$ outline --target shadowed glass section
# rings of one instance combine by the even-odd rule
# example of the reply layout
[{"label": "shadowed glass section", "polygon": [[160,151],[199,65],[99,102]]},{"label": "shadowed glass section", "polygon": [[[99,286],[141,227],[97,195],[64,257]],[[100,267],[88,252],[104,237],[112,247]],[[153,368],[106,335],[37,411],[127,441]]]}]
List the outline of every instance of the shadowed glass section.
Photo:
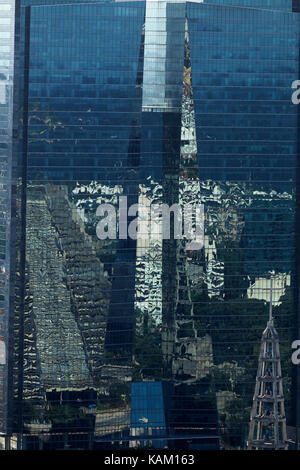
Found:
[{"label": "shadowed glass section", "polygon": [[197,141],[197,156],[200,185],[200,197],[205,206],[205,240],[203,272],[193,290],[194,309],[198,330],[208,335],[212,343],[213,360],[209,368],[214,383],[220,426],[225,425],[226,429],[222,435],[222,445],[242,445],[248,431],[249,409],[254,388],[260,334],[266,322],[271,273],[275,280],[273,304],[276,327],[279,333],[283,364],[284,388],[288,417],[292,421],[290,346],[294,332],[294,314],[295,204],[297,139],[298,132],[297,109],[291,102],[290,85],[298,71],[299,35],[298,17],[292,13],[217,6],[187,4],[188,13],[191,65]]},{"label": "shadowed glass section", "polygon": [[[26,7],[20,46],[24,47],[23,116],[23,174],[18,181],[18,248],[25,251],[24,258],[20,257],[19,276],[16,283],[16,338],[20,338],[16,351],[16,400],[23,400],[23,409],[16,403],[17,426],[24,432],[24,446],[32,448],[41,446],[36,436],[37,430],[53,435],[45,444],[45,448],[90,448],[95,439],[111,433],[114,429],[113,414],[118,411],[126,416],[130,396],[131,358],[116,362],[109,348],[109,334],[118,334],[113,342],[124,347],[123,330],[132,314],[130,300],[134,296],[135,248],[117,240],[98,240],[96,229],[99,219],[95,214],[100,203],[117,204],[119,195],[126,194],[134,200],[137,196],[139,149],[141,113],[141,46],[145,7],[142,2],[110,5],[99,3]],[[126,432],[128,424],[125,418],[117,429]],[[125,331],[129,352],[133,341]],[[110,325],[117,314],[117,327]],[[70,434],[69,441],[64,438],[65,432]]]},{"label": "shadowed glass section", "polygon": [[240,7],[244,7],[255,8],[265,10],[283,10],[291,12],[292,10],[292,1],[294,5],[294,0],[204,0],[205,3],[220,5],[224,5]]}]

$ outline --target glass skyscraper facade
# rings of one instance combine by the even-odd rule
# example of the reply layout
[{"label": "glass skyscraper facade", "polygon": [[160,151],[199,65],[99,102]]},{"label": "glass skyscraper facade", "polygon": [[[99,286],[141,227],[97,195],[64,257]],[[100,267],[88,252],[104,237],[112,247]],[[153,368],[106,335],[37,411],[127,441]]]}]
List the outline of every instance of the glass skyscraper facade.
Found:
[{"label": "glass skyscraper facade", "polygon": [[15,19],[15,6],[14,1],[0,2],[0,202],[0,325],[0,432],[8,433],[7,422],[9,410],[8,389],[9,378],[8,369],[8,361],[12,349],[9,345],[10,327],[12,327],[11,319],[14,292],[10,280],[10,273],[14,271],[14,232],[12,228],[12,212],[14,212],[13,160],[13,95],[14,73],[14,51],[15,37],[14,33]]},{"label": "glass skyscraper facade", "polygon": [[[2,387],[3,431],[19,435],[19,446],[25,449],[79,449],[136,448],[204,449],[245,448],[261,337],[268,318],[271,276],[273,281],[273,313],[280,340],[287,425],[299,427],[299,378],[291,361],[291,342],[298,338],[297,196],[298,108],[291,102],[291,84],[299,76],[300,7],[296,0],[127,1],[105,2],[22,0],[14,15],[14,3],[0,3],[0,97],[1,207],[0,234],[8,233],[0,248],[2,335],[0,339],[0,360]],[[98,238],[97,229],[100,219],[97,209],[103,203],[117,208],[126,195],[128,209],[132,204],[204,207],[204,238],[197,249],[189,249],[186,239],[164,239],[161,220],[148,238],[142,237],[147,226],[139,220],[135,237]],[[116,217],[117,232],[128,231]],[[135,214],[128,214],[128,225],[134,221]]]}]

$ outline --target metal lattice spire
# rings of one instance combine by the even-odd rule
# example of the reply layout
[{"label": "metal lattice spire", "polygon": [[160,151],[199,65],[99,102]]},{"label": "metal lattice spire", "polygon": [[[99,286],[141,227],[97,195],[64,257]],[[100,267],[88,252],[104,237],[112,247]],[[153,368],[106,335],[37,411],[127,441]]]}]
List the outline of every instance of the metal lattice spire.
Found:
[{"label": "metal lattice spire", "polygon": [[261,449],[287,450],[287,440],[286,423],[283,390],[279,344],[279,339],[278,334],[274,326],[274,322],[272,312],[272,279],[271,277],[270,288],[270,296],[269,319],[266,328],[262,334],[261,345],[253,403],[250,418],[250,427],[247,445],[248,450]]}]

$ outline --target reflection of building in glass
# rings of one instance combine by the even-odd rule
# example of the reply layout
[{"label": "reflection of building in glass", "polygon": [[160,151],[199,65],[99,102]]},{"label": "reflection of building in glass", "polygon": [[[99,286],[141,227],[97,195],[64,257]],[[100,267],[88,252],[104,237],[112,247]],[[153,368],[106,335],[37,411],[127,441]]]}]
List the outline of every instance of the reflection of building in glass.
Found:
[{"label": "reflection of building in glass", "polygon": [[266,450],[271,449],[277,450],[281,449],[288,450],[286,420],[280,354],[279,339],[278,334],[274,326],[274,320],[272,316],[272,299],[273,291],[272,286],[273,280],[271,277],[270,282],[270,293],[269,320],[265,329],[262,335],[256,382],[250,418],[250,426],[247,444],[247,449],[262,449]]},{"label": "reflection of building in glass", "polygon": [[[291,412],[297,384],[292,377],[289,348],[294,334],[296,163],[298,131],[297,108],[290,101],[290,85],[298,76],[300,27],[295,2],[285,0],[135,1],[104,1],[22,0],[17,20],[16,68],[19,80],[15,82],[15,151],[16,183],[12,246],[16,246],[16,270],[12,265],[11,293],[8,288],[9,263],[0,261],[0,284],[3,291],[0,308],[5,343],[10,298],[14,307],[12,377],[9,387],[13,400],[12,431],[22,436],[22,446],[28,449],[95,448],[147,446],[186,449],[245,448],[260,338],[267,316],[271,274],[274,281],[273,311],[282,347],[282,364],[287,424],[294,425]],[[202,248],[188,251],[185,239],[163,239],[160,221],[149,239],[143,239],[144,223],[139,223],[137,239],[123,238],[101,240],[96,237],[97,207],[104,202],[118,207],[120,195],[127,197],[128,205],[151,203],[205,205],[205,231]],[[3,200],[2,233],[8,228],[9,201]],[[6,105],[0,74],[0,112],[12,116]],[[10,71],[0,49],[0,73]],[[0,2],[0,36],[6,29]],[[5,146],[2,162],[9,167]],[[10,252],[3,248],[3,261]]]},{"label": "reflection of building in glass", "polygon": [[136,437],[136,441],[131,441],[131,447],[143,447],[146,445],[162,449],[167,447],[167,442],[166,438],[167,434],[166,419],[167,409],[167,405],[164,401],[164,397],[168,396],[168,394],[164,394],[163,383],[159,382],[141,382],[132,384],[131,428],[131,436]]}]

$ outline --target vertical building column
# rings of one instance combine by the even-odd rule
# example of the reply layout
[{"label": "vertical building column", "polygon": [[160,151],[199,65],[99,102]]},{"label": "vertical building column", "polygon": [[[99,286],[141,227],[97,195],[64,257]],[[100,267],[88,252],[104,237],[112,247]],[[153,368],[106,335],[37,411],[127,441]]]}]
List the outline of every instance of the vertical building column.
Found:
[{"label": "vertical building column", "polygon": [[11,209],[12,201],[12,179],[13,145],[13,96],[14,62],[15,20],[15,0],[0,0],[0,433],[6,434],[9,432],[8,427],[8,368],[7,370],[8,358],[9,316],[11,299],[10,284],[11,262],[12,253],[10,249],[11,245],[12,225]]}]

